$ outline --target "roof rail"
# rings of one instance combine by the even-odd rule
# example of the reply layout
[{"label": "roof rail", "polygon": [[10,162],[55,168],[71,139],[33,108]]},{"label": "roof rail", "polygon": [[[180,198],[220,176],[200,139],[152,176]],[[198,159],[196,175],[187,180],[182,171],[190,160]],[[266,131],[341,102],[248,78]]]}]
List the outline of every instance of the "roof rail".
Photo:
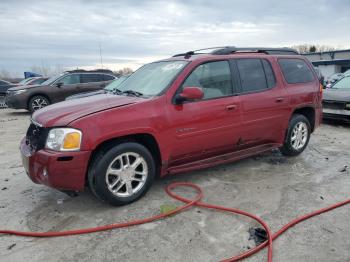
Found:
[{"label": "roof rail", "polygon": [[244,52],[252,52],[263,53],[273,55],[294,55],[299,54],[295,49],[289,48],[275,48],[253,47],[246,47],[242,48],[233,46],[226,46],[222,47],[215,47],[200,49],[174,55],[173,57],[183,56],[187,59],[196,54],[208,54],[208,53],[204,52],[200,51],[215,49],[214,51],[209,52],[209,55],[210,54],[215,55],[227,55],[235,53]]},{"label": "roof rail", "polygon": [[75,69],[73,70],[69,70],[65,72],[72,73],[104,73],[113,74],[113,71],[106,69],[101,69],[89,70],[79,69]]},{"label": "roof rail", "polygon": [[289,48],[283,47],[285,48],[275,48],[255,47],[245,47],[243,48],[231,46],[212,51],[211,54],[216,55],[226,55],[239,52],[251,52],[264,53],[272,55],[278,54],[276,55],[292,55],[299,54],[295,49]]}]

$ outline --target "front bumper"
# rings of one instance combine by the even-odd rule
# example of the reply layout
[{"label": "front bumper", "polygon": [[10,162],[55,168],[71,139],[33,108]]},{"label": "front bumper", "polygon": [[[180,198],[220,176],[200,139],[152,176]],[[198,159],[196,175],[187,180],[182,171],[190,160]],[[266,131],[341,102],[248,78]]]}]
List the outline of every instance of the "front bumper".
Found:
[{"label": "front bumper", "polygon": [[23,138],[20,144],[20,149],[22,158],[22,162],[27,174],[32,181],[38,184],[42,184],[59,190],[83,191],[85,186],[85,179],[89,160],[91,153],[90,151],[68,152],[56,152],[43,149],[35,152],[32,152],[30,148],[27,144],[25,138]]},{"label": "front bumper", "polygon": [[340,120],[343,121],[350,122],[350,110],[333,109],[329,108],[323,108],[323,118],[328,119]]},{"label": "front bumper", "polygon": [[7,106],[7,107],[15,109],[27,109],[27,103],[24,99],[20,99],[22,98],[15,96],[17,95],[12,95],[6,94],[5,99],[5,103]]}]

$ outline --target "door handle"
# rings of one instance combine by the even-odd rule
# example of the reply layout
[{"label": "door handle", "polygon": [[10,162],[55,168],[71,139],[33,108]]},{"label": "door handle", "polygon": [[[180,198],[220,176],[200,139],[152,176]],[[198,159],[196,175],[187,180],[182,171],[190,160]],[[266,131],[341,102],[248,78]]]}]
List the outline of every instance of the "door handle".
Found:
[{"label": "door handle", "polygon": [[226,108],[226,110],[230,111],[231,110],[235,110],[237,107],[237,105],[227,105]]},{"label": "door handle", "polygon": [[283,97],[278,97],[280,98],[276,98],[276,103],[278,103],[283,102],[285,98]]}]

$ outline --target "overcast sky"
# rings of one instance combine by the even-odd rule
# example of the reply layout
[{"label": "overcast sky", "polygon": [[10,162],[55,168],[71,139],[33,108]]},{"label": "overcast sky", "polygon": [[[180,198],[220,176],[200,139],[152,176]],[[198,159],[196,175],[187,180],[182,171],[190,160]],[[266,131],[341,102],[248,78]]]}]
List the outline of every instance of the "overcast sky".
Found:
[{"label": "overcast sky", "polygon": [[129,67],[135,69],[147,62],[167,57],[175,53],[212,46],[234,45],[239,46],[287,46],[304,43],[325,44],[350,49],[350,36],[349,32],[350,18],[350,0],[344,0],[277,1],[248,0],[240,1],[226,0],[142,1],[90,0],[50,1],[0,0],[0,70],[7,70],[14,76],[21,76],[25,70],[29,70],[33,66],[45,66],[69,68],[88,68],[100,67],[99,43],[102,46],[103,66],[114,70]]}]

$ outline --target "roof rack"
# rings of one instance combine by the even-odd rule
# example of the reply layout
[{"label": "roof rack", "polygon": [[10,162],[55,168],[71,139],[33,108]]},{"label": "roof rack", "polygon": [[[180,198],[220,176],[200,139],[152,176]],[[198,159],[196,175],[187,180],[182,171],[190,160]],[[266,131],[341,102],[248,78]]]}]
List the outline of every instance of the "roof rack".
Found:
[{"label": "roof rack", "polygon": [[245,48],[230,46],[227,46],[223,47],[215,47],[207,48],[191,51],[184,53],[174,55],[173,57],[183,56],[187,59],[193,55],[197,54],[209,54],[201,51],[215,49],[215,50],[210,52],[208,53],[214,55],[227,55],[235,53],[254,52],[259,53],[263,53],[273,55],[296,55],[300,54],[294,49],[290,48],[274,48],[252,47],[243,47]]}]

